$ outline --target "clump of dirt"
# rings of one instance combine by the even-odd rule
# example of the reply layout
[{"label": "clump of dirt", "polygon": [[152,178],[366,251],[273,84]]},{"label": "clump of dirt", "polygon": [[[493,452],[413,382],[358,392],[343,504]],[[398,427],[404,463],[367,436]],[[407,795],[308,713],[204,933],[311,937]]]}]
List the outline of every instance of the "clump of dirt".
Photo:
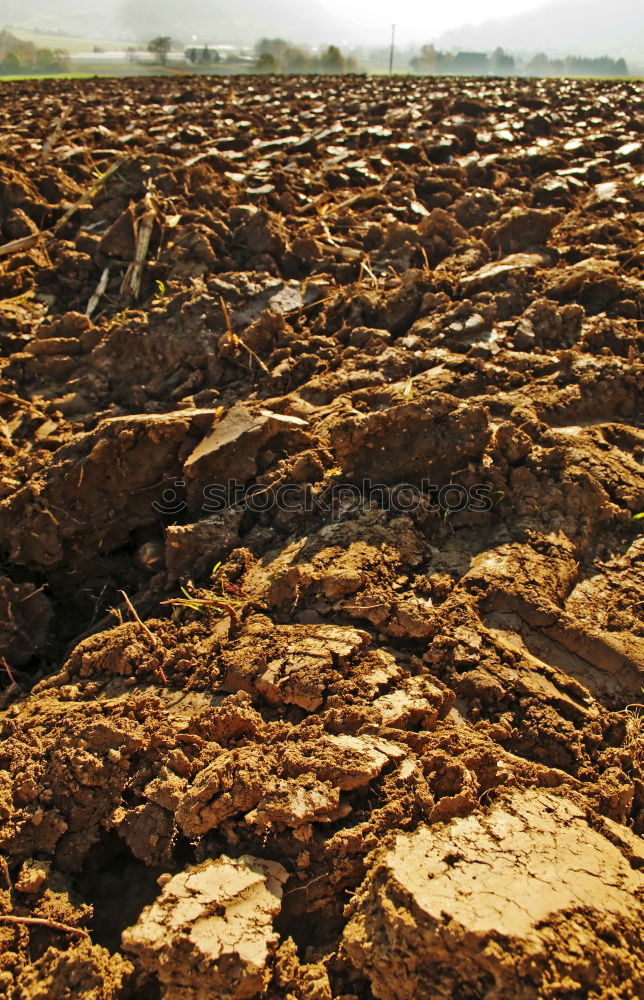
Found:
[{"label": "clump of dirt", "polygon": [[124,932],[123,947],[138,954],[144,967],[159,973],[165,1000],[196,1000],[200,997],[223,997],[249,998],[261,993],[269,981],[268,956],[275,952],[278,938],[272,927],[273,918],[279,911],[282,894],[281,883],[286,880],[286,872],[279,864],[245,856],[235,860],[223,856],[180,873],[166,883],[158,900],[142,913],[136,925]]},{"label": "clump of dirt", "polygon": [[[0,149],[0,998],[118,1000],[215,996],[265,1000],[405,1000],[412,997],[613,998],[640,995],[644,791],[642,575],[642,266],[641,93],[636,82],[205,78],[4,83]],[[72,106],[63,128],[48,142],[62,110]]]},{"label": "clump of dirt", "polygon": [[618,848],[588,826],[582,812],[566,799],[553,794],[528,792],[506,796],[483,816],[458,819],[437,831],[420,826],[411,834],[398,834],[390,850],[380,855],[351,907],[354,916],[345,929],[345,948],[357,966],[367,973],[376,997],[425,998],[493,992],[500,998],[551,996],[600,995],[618,985],[625,995],[637,995],[642,953],[639,929],[641,913],[637,900],[644,888],[644,877],[633,869]]}]

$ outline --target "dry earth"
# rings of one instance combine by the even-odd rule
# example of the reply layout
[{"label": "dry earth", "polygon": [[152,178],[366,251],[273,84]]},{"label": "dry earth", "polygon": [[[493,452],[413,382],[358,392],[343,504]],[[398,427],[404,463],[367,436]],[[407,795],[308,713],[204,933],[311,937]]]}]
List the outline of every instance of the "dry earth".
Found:
[{"label": "dry earth", "polygon": [[[2,84],[0,118],[0,995],[8,1000],[251,1000],[474,1000],[620,1000],[644,996],[642,927],[644,784],[640,704],[644,699],[642,422],[643,93],[636,82],[179,78]],[[257,493],[221,511],[212,499],[231,480]]]}]

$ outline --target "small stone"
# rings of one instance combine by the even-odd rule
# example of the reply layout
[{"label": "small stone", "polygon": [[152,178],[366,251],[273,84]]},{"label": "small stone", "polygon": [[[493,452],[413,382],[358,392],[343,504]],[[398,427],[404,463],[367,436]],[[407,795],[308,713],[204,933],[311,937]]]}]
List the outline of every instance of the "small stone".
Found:
[{"label": "small stone", "polygon": [[51,867],[51,863],[47,861],[43,861],[35,859],[27,859],[22,866],[15,884],[15,891],[25,894],[37,894],[48,879]]},{"label": "small stone", "polygon": [[150,541],[142,544],[137,550],[135,558],[140,568],[147,572],[156,573],[164,568],[165,554],[165,549],[163,544],[159,542]]}]

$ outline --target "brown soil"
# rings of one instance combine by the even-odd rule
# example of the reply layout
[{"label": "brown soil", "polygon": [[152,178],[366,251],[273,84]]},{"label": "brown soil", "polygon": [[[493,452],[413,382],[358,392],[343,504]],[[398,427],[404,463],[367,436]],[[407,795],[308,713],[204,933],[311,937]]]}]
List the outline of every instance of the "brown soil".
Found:
[{"label": "brown soil", "polygon": [[[182,78],[3,84],[0,124],[0,998],[107,1000],[287,1000],[560,1000],[641,998],[644,795],[642,572],[642,346],[643,94],[637,83]],[[221,511],[212,497],[232,479],[257,495]],[[281,487],[297,491],[298,503],[261,506]],[[51,142],[57,118],[69,105],[72,113]]]}]

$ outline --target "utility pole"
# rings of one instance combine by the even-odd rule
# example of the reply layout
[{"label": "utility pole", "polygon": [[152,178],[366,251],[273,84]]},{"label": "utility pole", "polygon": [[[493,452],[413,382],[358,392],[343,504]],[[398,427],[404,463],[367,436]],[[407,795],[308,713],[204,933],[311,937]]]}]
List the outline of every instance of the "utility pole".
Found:
[{"label": "utility pole", "polygon": [[395,38],[396,26],[397,25],[393,24],[391,34],[390,54],[389,61],[389,75],[392,75],[393,63],[394,58]]}]

